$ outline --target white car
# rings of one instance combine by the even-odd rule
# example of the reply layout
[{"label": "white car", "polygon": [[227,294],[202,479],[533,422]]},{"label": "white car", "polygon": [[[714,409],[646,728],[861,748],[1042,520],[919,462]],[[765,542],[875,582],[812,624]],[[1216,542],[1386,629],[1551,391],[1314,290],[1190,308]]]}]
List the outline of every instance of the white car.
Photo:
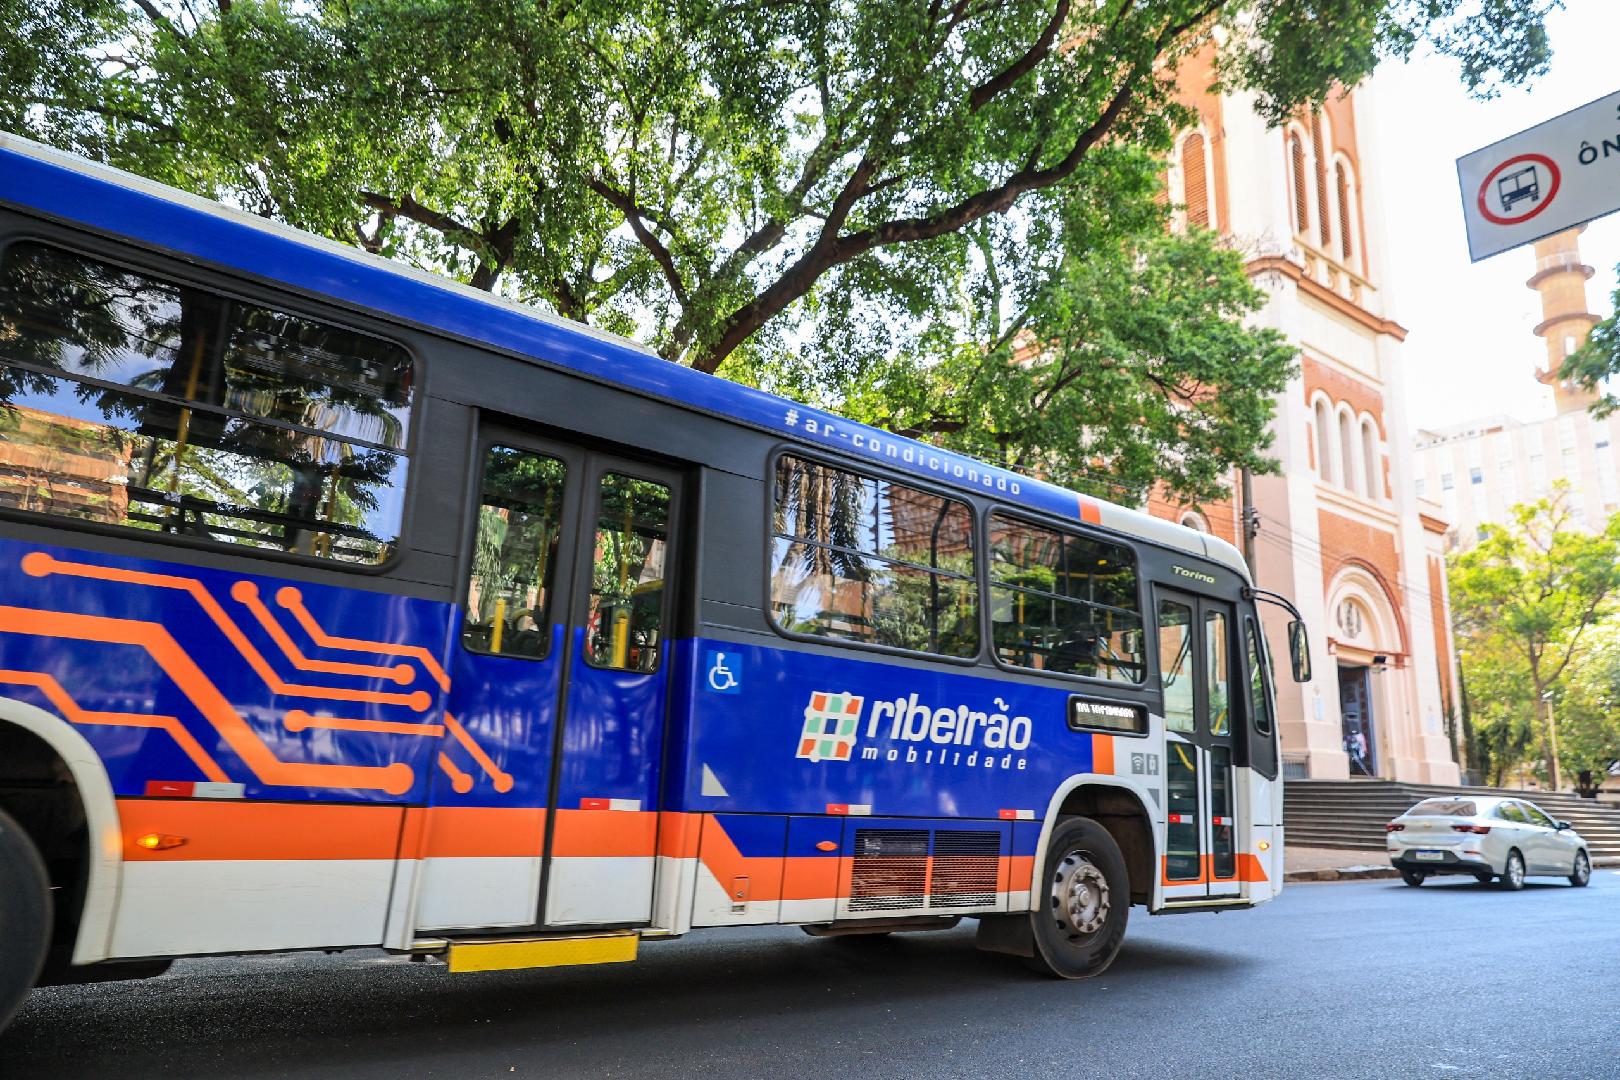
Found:
[{"label": "white car", "polygon": [[1521,889],[1527,876],[1565,876],[1573,886],[1585,886],[1590,879],[1591,865],[1587,843],[1568,822],[1557,821],[1528,800],[1503,797],[1460,796],[1425,799],[1386,825],[1388,853],[1407,885],[1418,886],[1431,876],[1442,874],[1471,874],[1483,883],[1497,877],[1503,889]]}]

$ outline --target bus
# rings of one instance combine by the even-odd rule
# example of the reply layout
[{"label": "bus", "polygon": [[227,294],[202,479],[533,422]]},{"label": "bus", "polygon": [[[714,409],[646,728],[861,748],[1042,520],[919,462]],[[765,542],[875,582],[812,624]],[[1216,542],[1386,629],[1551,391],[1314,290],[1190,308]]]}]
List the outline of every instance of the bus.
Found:
[{"label": "bus", "polygon": [[[1283,879],[1282,801],[1272,667],[1256,591],[1237,550],[1217,538],[668,362],[634,343],[20,139],[0,135],[0,920],[0,1023],[35,985],[152,976],[179,956],[367,948],[441,959],[451,972],[631,961],[642,944],[714,927],[785,923],[822,936],[938,930],[976,919],[977,944],[1062,978],[1096,975],[1115,957],[1133,905],[1158,913],[1250,908],[1277,895]],[[1285,600],[1284,607],[1294,676],[1309,677],[1303,626]]]}]

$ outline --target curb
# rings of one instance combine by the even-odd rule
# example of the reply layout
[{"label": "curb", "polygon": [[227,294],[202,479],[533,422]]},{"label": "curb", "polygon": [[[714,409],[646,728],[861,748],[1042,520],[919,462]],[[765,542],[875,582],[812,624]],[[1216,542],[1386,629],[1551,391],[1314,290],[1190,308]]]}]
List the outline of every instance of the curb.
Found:
[{"label": "curb", "polygon": [[[1398,878],[1401,874],[1391,865],[1356,865],[1339,868],[1288,871],[1284,876],[1284,883],[1294,883],[1351,880],[1368,880]],[[1598,856],[1591,860],[1593,867],[1599,869],[1620,868],[1620,856]]]},{"label": "curb", "polygon": [[1392,866],[1358,865],[1350,867],[1309,870],[1287,871],[1284,876],[1285,883],[1386,879],[1399,877],[1399,871]]}]

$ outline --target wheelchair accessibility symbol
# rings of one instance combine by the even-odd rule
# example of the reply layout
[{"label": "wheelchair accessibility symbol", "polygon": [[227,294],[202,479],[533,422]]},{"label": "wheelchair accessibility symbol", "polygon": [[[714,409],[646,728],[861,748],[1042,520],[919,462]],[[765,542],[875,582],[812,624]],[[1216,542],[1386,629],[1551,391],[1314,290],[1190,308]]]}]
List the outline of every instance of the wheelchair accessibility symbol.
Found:
[{"label": "wheelchair accessibility symbol", "polygon": [[740,692],[741,660],[737,654],[718,650],[707,650],[705,659],[707,688],[715,693],[735,694]]}]

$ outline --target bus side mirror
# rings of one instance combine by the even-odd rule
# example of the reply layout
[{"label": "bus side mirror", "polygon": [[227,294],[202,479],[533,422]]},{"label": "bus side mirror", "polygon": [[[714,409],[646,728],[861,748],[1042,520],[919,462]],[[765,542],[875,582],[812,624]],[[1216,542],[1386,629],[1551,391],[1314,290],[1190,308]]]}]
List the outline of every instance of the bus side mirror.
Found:
[{"label": "bus side mirror", "polygon": [[1311,681],[1311,659],[1306,627],[1303,621],[1295,619],[1288,624],[1288,635],[1293,678],[1297,684]]}]

